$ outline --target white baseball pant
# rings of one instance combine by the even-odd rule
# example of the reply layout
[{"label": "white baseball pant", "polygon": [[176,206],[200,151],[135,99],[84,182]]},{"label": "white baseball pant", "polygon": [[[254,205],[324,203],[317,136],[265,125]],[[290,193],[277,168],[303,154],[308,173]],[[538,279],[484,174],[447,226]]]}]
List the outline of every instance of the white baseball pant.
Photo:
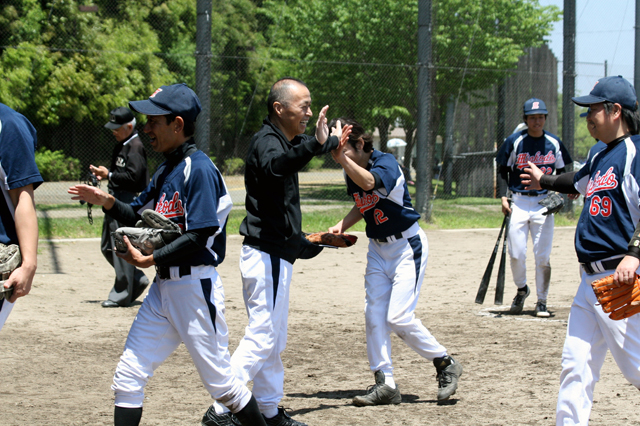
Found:
[{"label": "white baseball pant", "polygon": [[0,302],[0,329],[1,331],[15,303],[9,303],[6,299],[2,299]]},{"label": "white baseball pant", "polygon": [[536,287],[538,300],[547,300],[551,275],[550,258],[552,248],[554,227],[554,215],[545,216],[541,214],[547,209],[537,203],[547,195],[533,196],[527,196],[514,193],[513,197],[511,218],[509,223],[508,246],[512,274],[514,282],[518,288],[522,288],[527,284],[526,263],[528,237],[531,233],[535,261],[536,279]]},{"label": "white baseball pant", "polygon": [[124,352],[117,367],[112,388],[115,393],[115,405],[124,408],[137,408],[143,406],[144,388],[158,366],[183,342],[188,350],[203,383],[214,400],[218,400],[232,411],[237,412],[247,404],[251,397],[250,391],[235,375],[231,367],[228,346],[228,330],[224,315],[224,292],[221,279],[213,266],[191,267],[191,275],[180,277],[173,273],[179,268],[171,267],[172,279],[155,279],[133,323],[126,342]]},{"label": "white baseball pant", "polygon": [[426,327],[414,315],[424,277],[428,256],[428,246],[427,237],[420,229],[414,236],[389,242],[379,242],[370,238],[365,279],[365,312],[367,352],[371,370],[375,371],[380,370],[391,375],[393,370],[391,355],[391,332],[395,332],[406,344],[423,357],[429,360],[447,355],[447,351],[430,333]]},{"label": "white baseball pant", "polygon": [[571,308],[562,357],[562,368],[556,414],[556,426],[581,425],[588,425],[593,399],[593,392],[608,350],[609,350],[623,375],[633,385],[640,388],[640,314],[618,321],[610,320],[599,304],[590,283],[611,274],[613,269],[602,273],[589,275],[582,271],[581,282]]}]

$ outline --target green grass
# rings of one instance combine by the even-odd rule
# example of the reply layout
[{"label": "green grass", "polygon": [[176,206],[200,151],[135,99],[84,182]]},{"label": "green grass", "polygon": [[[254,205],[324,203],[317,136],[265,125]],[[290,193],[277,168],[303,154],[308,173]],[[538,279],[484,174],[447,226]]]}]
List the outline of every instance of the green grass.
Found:
[{"label": "green grass", "polygon": [[[486,228],[500,228],[503,218],[499,200],[468,197],[466,198],[436,199],[432,205],[432,220],[428,223],[420,221],[422,228],[428,230]],[[304,232],[314,232],[323,231],[339,222],[349,212],[353,205],[351,201],[324,201],[318,197],[318,201],[303,203],[302,228]],[[100,237],[102,226],[102,217],[95,217],[93,226],[89,224],[86,215],[79,218],[51,219],[39,219],[40,239],[82,238]],[[240,225],[245,216],[245,209],[239,208],[233,210],[230,214],[227,226],[228,235],[238,234]],[[577,212],[575,217],[569,214],[555,214],[555,226],[575,226],[577,222]],[[36,206],[40,210],[69,209],[69,205],[55,207],[49,206]],[[349,231],[365,231],[364,221],[360,221]],[[321,193],[320,189],[313,189],[317,195]],[[86,209],[85,205],[79,208]]]},{"label": "green grass", "polygon": [[93,225],[89,224],[87,217],[85,216],[81,218],[58,218],[50,219],[38,218],[39,232],[39,239],[57,239],[80,238],[91,238],[100,237],[102,229],[103,217],[94,217]]}]

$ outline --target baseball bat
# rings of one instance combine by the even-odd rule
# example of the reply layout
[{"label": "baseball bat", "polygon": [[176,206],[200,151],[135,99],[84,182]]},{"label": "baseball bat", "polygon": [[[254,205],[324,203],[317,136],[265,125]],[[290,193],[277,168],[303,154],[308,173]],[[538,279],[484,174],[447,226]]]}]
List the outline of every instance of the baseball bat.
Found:
[{"label": "baseball bat", "polygon": [[507,246],[507,239],[509,230],[510,218],[510,214],[506,216],[506,221],[503,244],[501,258],[499,266],[497,280],[495,297],[494,304],[498,305],[502,305],[503,301],[504,290],[505,280],[506,256]]},{"label": "baseball bat", "polygon": [[492,272],[496,257],[498,251],[501,238],[506,225],[507,220],[507,216],[505,214],[502,224],[494,249],[487,266],[482,279],[476,296],[475,303],[482,304],[484,300],[489,284]]}]

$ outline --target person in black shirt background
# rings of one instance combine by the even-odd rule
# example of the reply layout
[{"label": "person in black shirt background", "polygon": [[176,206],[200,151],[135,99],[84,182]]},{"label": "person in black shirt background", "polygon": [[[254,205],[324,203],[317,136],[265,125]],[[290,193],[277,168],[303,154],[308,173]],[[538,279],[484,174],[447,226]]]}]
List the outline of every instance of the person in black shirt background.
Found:
[{"label": "person in black shirt background", "polygon": [[[135,128],[136,121],[132,111],[125,107],[119,107],[111,111],[110,121],[104,127],[111,130],[117,142],[114,148],[109,169],[103,166],[96,167],[90,164],[90,171],[100,180],[108,179],[108,192],[117,199],[126,203],[132,202],[138,193],[145,189],[149,182],[149,177],[146,152]],[[115,270],[115,281],[107,300],[101,303],[103,307],[125,307],[130,305],[142,294],[149,284],[149,280],[141,270],[123,260],[115,254],[113,239],[111,233],[123,225],[108,215],[105,215],[102,232],[101,245],[102,254]]]}]

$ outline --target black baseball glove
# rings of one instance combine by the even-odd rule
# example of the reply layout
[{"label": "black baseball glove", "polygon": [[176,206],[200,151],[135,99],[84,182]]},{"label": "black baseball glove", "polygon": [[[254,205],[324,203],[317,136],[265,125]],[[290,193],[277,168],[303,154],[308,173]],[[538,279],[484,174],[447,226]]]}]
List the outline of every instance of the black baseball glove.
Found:
[{"label": "black baseball glove", "polygon": [[145,255],[150,255],[156,249],[164,246],[174,241],[183,234],[179,226],[165,217],[161,214],[147,208],[142,214],[142,220],[138,221],[135,227],[121,227],[112,233],[114,240],[116,252],[126,253],[127,247],[123,238],[126,235],[132,245]]},{"label": "black baseball glove", "polygon": [[8,245],[0,244],[0,273],[1,277],[0,286],[0,299],[4,298],[9,299],[11,296],[13,291],[13,287],[5,288],[3,286],[4,281],[8,279],[11,273],[21,265],[21,256],[19,246],[14,244]]},{"label": "black baseball glove", "polygon": [[555,192],[551,192],[548,196],[539,202],[539,204],[548,209],[542,214],[545,215],[553,214],[561,210],[564,205],[564,199],[559,193]]}]

